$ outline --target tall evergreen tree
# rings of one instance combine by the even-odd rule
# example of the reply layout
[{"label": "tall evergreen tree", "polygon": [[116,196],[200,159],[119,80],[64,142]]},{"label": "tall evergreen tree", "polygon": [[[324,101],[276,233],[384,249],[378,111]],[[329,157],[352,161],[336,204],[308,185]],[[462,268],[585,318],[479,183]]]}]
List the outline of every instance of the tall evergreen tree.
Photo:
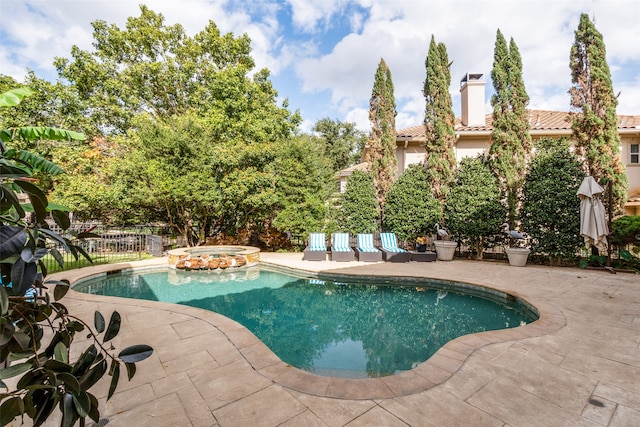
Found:
[{"label": "tall evergreen tree", "polygon": [[618,102],[613,90],[610,72],[606,58],[606,48],[601,34],[586,14],[582,14],[575,35],[575,40],[570,52],[570,66],[572,78],[572,86],[569,92],[571,96],[571,106],[577,110],[581,110],[581,114],[576,114],[573,119],[573,136],[576,142],[576,153],[586,160],[586,172],[595,178],[602,186],[611,181],[614,204],[611,208],[615,213],[621,209],[626,199],[627,179],[619,151],[620,139],[617,128],[617,119],[616,108]]},{"label": "tall evergreen tree", "polygon": [[530,153],[531,141],[529,133],[529,124],[526,109],[529,99],[525,89],[522,77],[522,63],[520,54],[514,40],[510,40],[509,47],[500,30],[498,29],[494,52],[494,61],[491,75],[495,91],[491,99],[493,114],[492,144],[489,151],[492,167],[498,178],[505,197],[508,210],[508,221],[511,228],[515,228],[517,216],[519,194],[524,180],[526,162]]},{"label": "tall evergreen tree", "polygon": [[426,132],[425,155],[424,164],[428,171],[428,178],[435,197],[444,202],[449,191],[449,186],[452,181],[456,163],[453,147],[455,143],[455,114],[452,107],[452,100],[449,91],[451,80],[448,57],[446,47],[443,43],[436,44],[433,34],[432,36],[426,61],[426,76],[423,92],[426,100],[425,121]]},{"label": "tall evergreen tree", "polygon": [[381,212],[388,192],[395,178],[397,168],[396,149],[396,136],[395,127],[396,105],[394,95],[394,88],[390,70],[382,58],[376,71],[370,102],[369,118],[372,123],[372,131],[368,142],[369,148],[367,159],[373,179],[380,211]]}]

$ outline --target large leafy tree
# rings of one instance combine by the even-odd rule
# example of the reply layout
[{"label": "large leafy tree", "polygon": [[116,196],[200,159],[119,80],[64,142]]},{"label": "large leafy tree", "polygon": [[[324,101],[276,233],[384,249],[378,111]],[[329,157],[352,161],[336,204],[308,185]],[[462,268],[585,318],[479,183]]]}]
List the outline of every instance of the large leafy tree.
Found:
[{"label": "large leafy tree", "polygon": [[606,58],[606,50],[602,35],[586,14],[582,14],[578,27],[575,32],[575,39],[571,48],[570,63],[572,85],[569,91],[571,98],[571,107],[581,112],[574,115],[572,124],[573,136],[576,142],[576,153],[585,159],[588,174],[594,177],[603,187],[611,183],[613,199],[613,206],[609,207],[615,213],[620,211],[626,200],[627,179],[619,151],[620,139],[617,128],[617,118],[616,109],[618,102],[613,89],[609,67]]},{"label": "large leafy tree", "polygon": [[275,158],[267,167],[267,171],[272,175],[277,197],[276,213],[272,224],[279,230],[303,236],[322,229],[327,210],[325,200],[335,189],[335,180],[331,169],[328,165],[332,161],[323,154],[326,147],[315,138],[311,138],[307,135],[302,135],[287,142],[276,145]]},{"label": "large leafy tree", "polygon": [[580,202],[576,194],[584,176],[580,161],[575,154],[571,152],[568,140],[542,139],[536,145],[536,155],[529,166],[524,185],[521,218],[523,229],[532,239],[534,251],[547,256],[553,262],[574,258],[584,243],[580,235]]},{"label": "large leafy tree", "polygon": [[491,75],[495,92],[491,99],[493,114],[492,142],[489,153],[493,170],[496,174],[505,197],[508,210],[508,221],[511,229],[516,226],[519,197],[526,170],[526,165],[531,149],[531,138],[529,134],[529,123],[526,109],[529,99],[525,89],[522,77],[522,60],[516,44],[512,37],[509,46],[499,29],[496,38],[494,53],[494,60]]},{"label": "large leafy tree", "polygon": [[453,179],[456,164],[456,160],[453,148],[456,139],[455,134],[455,114],[452,107],[452,101],[449,88],[451,82],[450,67],[446,47],[443,43],[436,44],[434,37],[432,36],[426,61],[426,77],[423,91],[426,101],[425,119],[426,133],[426,140],[425,147],[426,153],[424,162],[428,172],[430,183],[436,197],[444,203],[448,193],[450,184]]},{"label": "large leafy tree", "polygon": [[381,59],[376,71],[370,100],[369,117],[372,124],[372,128],[368,143],[368,154],[367,159],[376,190],[376,195],[381,211],[390,188],[394,181],[397,169],[395,120],[396,112],[396,106],[394,94],[394,87],[390,70],[385,61]]},{"label": "large leafy tree", "polygon": [[[58,59],[56,63],[61,77],[71,82],[98,132],[108,139],[94,138],[77,165],[85,168],[55,193],[81,216],[95,215],[101,210],[101,217],[123,221],[155,220],[169,223],[192,244],[202,242],[204,237],[222,231],[228,234],[244,229],[260,228],[264,222],[275,218],[279,210],[293,211],[289,204],[307,203],[299,198],[302,190],[283,184],[283,174],[273,168],[274,158],[292,139],[300,120],[298,113],[289,113],[286,102],[281,106],[276,105],[277,93],[270,82],[268,69],[260,70],[251,75],[254,63],[250,55],[250,39],[246,36],[221,35],[213,21],[193,37],[188,37],[180,25],[166,26],[162,16],[141,5],[141,16],[129,18],[125,30],[98,20],[94,24],[94,52],[89,52],[73,47],[71,60]],[[100,195],[100,201],[90,195],[82,196],[82,181],[91,184],[86,191]],[[322,194],[317,185],[306,180],[308,194]],[[91,191],[100,189],[107,182],[108,191]],[[319,178],[315,171],[305,176]]]},{"label": "large leafy tree", "polygon": [[353,234],[379,231],[379,222],[376,195],[371,176],[366,172],[355,170],[349,178],[345,192],[342,196],[341,216],[340,229],[346,232]]},{"label": "large leafy tree", "polygon": [[[81,255],[91,259],[75,242],[52,231],[47,221],[48,214],[63,231],[71,225],[67,210],[49,203],[47,196],[39,186],[35,173],[56,175],[63,172],[61,168],[38,155],[13,147],[14,143],[45,139],[59,142],[85,139],[83,134],[62,129],[39,126],[22,126],[0,130],[0,339],[0,388],[5,390],[0,395],[0,425],[9,425],[16,417],[26,416],[32,419],[34,426],[42,425],[58,407],[61,413],[61,426],[72,426],[78,421],[84,426],[87,415],[97,423],[99,419],[98,400],[89,391],[107,372],[111,378],[107,399],[112,397],[118,385],[121,366],[125,365],[130,380],[136,372],[135,363],[148,357],[154,351],[147,345],[137,345],[125,348],[117,356],[111,353],[116,347],[104,347],[119,333],[121,318],[117,312],[112,313],[108,326],[100,311],[94,314],[94,332],[88,323],[70,313],[66,306],[60,302],[69,289],[69,282],[46,279],[47,271],[42,260],[45,256],[52,256],[63,267],[61,251],[71,253],[76,259]],[[14,107],[34,92],[29,89],[21,88],[0,94],[0,107]],[[85,351],[74,356],[71,346],[77,333],[86,334],[89,344]],[[22,375],[13,385],[12,390],[4,381]],[[90,233],[80,233],[77,238],[90,237]]]},{"label": "large leafy tree", "polygon": [[[255,64],[250,54],[250,39],[245,35],[236,38],[231,33],[223,35],[211,20],[206,28],[192,37],[188,37],[180,24],[166,26],[163,16],[142,5],[140,17],[129,17],[125,30],[101,20],[93,22],[94,52],[83,51],[76,46],[72,48],[71,59],[57,58],[56,65],[60,76],[73,84],[81,99],[87,101],[88,112],[101,131],[107,134],[125,133],[131,128],[136,114],[147,113],[156,118],[163,118],[193,110],[203,113],[213,110],[218,120],[233,119],[246,110],[246,106],[264,101],[261,97],[252,97],[247,93],[245,80]],[[271,90],[263,72],[257,73],[256,82],[264,90]],[[251,123],[245,120],[242,125],[251,127]],[[236,120],[232,120],[235,126],[240,125]]]},{"label": "large leafy tree", "polygon": [[497,180],[486,160],[482,157],[468,158],[462,160],[455,174],[455,179],[450,192],[445,209],[445,217],[448,230],[452,237],[463,242],[471,248],[477,259],[483,259],[483,250],[495,244],[500,240],[502,223],[506,214],[505,208],[501,201],[501,194]]},{"label": "large leafy tree", "polygon": [[367,138],[365,133],[357,129],[355,123],[343,122],[326,118],[322,118],[316,122],[313,128],[314,136],[324,147],[324,154],[331,162],[330,166],[332,171],[336,172],[340,170],[353,165],[359,161],[363,149]]},{"label": "large leafy tree", "polygon": [[426,169],[422,165],[411,164],[403,173],[390,189],[385,205],[384,228],[397,234],[400,239],[406,240],[429,234],[433,230],[433,226],[441,220],[443,207],[439,200],[434,197],[429,182]]}]

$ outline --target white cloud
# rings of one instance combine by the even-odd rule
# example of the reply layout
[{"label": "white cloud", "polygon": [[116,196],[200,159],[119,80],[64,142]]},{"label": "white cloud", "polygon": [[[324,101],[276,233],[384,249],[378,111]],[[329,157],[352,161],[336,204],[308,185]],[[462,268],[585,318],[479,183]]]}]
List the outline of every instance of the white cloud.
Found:
[{"label": "white cloud", "polygon": [[[596,26],[603,35],[607,46],[609,60],[619,62],[626,68],[629,60],[640,56],[640,32],[640,10],[632,1],[530,1],[508,2],[489,1],[481,2],[454,1],[400,2],[370,2],[369,15],[358,34],[349,34],[337,43],[331,52],[323,56],[301,59],[296,70],[303,81],[303,90],[312,93],[329,90],[334,107],[345,114],[366,107],[379,57],[384,57],[392,72],[397,102],[399,106],[398,127],[404,126],[411,117],[421,117],[416,108],[408,105],[420,97],[425,74],[424,63],[431,35],[435,35],[436,41],[445,43],[452,65],[452,91],[455,105],[459,108],[459,79],[468,71],[484,73],[487,83],[487,98],[493,91],[490,77],[496,33],[499,28],[508,40],[513,37],[523,58],[523,75],[531,100],[531,107],[558,110],[569,110],[569,100],[566,94],[570,86],[569,53],[581,11],[596,16]],[[636,114],[640,113],[627,93],[636,93],[637,82],[626,81],[619,84],[625,97],[621,96],[619,109],[636,108]]]},{"label": "white cloud", "polygon": [[[452,0],[406,1],[388,0],[272,0],[260,2],[245,0],[145,0],[145,5],[163,15],[168,26],[179,22],[190,36],[202,30],[211,19],[223,33],[233,32],[236,37],[246,32],[252,40],[252,54],[258,68],[267,67],[278,80],[280,96],[290,98],[292,109],[301,108],[304,119],[313,122],[325,116],[356,122],[359,127],[369,128],[367,110],[374,74],[380,58],[384,58],[392,72],[398,109],[397,126],[406,127],[421,123],[423,114],[422,88],[425,77],[425,60],[431,35],[446,45],[451,62],[452,92],[455,111],[459,115],[459,80],[467,72],[482,72],[487,82],[487,99],[493,91],[490,78],[496,32],[499,27],[507,39],[513,37],[523,58],[524,80],[531,99],[531,108],[569,110],[569,101],[566,93],[570,86],[569,52],[580,15],[583,11],[594,19],[605,40],[615,91],[621,91],[618,113],[640,115],[640,24],[640,11],[635,0],[520,0],[516,2]],[[2,0],[0,6],[3,18],[1,57],[3,66],[2,73],[21,79],[28,67],[42,77],[56,78],[52,63],[55,56],[69,57],[72,44],[89,51],[93,40],[91,22],[100,19],[124,28],[127,17],[140,15],[138,2],[127,0]]]},{"label": "white cloud", "polygon": [[333,15],[343,8],[346,0],[324,0],[320,1],[298,0],[286,0],[292,10],[292,20],[295,27],[303,32],[312,33],[317,32],[319,24],[324,23],[328,23]]}]

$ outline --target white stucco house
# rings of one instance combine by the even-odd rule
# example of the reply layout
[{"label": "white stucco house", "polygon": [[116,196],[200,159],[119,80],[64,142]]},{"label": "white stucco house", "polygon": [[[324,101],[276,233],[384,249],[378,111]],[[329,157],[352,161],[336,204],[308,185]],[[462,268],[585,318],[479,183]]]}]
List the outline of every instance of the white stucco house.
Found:
[{"label": "white stucco house", "polygon": [[[461,115],[456,121],[456,140],[454,151],[458,162],[465,157],[487,152],[491,143],[493,114],[485,114],[485,82],[480,73],[467,73],[461,80]],[[618,118],[618,129],[621,139],[620,149],[629,182],[628,200],[625,206],[626,214],[640,215],[640,116],[620,116]],[[529,110],[530,134],[534,141],[543,137],[566,137],[570,139],[572,135],[570,113],[561,111]],[[424,158],[425,127],[423,123],[409,128],[396,130],[396,155],[398,167],[397,177],[403,172],[408,165],[422,162]],[[354,169],[367,169],[365,162],[339,172],[340,192],[344,191],[348,177]],[[367,155],[365,147],[363,158]]]}]

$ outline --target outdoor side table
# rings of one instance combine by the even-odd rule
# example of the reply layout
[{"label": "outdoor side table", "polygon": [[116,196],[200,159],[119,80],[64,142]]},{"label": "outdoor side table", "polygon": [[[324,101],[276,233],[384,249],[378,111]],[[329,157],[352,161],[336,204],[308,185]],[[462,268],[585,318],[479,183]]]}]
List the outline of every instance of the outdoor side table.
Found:
[{"label": "outdoor side table", "polygon": [[411,261],[422,262],[432,262],[436,261],[436,253],[431,251],[422,252],[414,251],[409,251],[409,252],[411,256]]}]

